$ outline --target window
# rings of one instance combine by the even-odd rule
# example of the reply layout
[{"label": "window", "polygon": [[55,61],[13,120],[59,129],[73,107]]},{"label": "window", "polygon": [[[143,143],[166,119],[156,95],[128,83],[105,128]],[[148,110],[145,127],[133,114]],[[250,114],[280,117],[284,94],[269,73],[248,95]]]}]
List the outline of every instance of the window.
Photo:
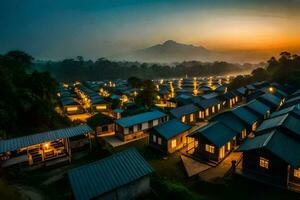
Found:
[{"label": "window", "polygon": [[243,140],[246,136],[246,130],[245,128],[242,132],[242,138]]},{"label": "window", "polygon": [[208,116],[209,116],[209,111],[208,107],[205,111],[205,115]]},{"label": "window", "polygon": [[152,120],[148,122],[148,126],[150,129],[153,125],[153,120]]},{"label": "window", "polygon": [[185,123],[186,119],[186,117],[184,116],[182,116],[182,122]]},{"label": "window", "polygon": [[210,153],[214,153],[214,146],[206,144],[205,146],[205,150]]},{"label": "window", "polygon": [[160,146],[162,144],[162,140],[159,136],[157,142]]},{"label": "window", "polygon": [[79,110],[78,109],[78,107],[67,107],[67,111],[70,112]]},{"label": "window", "polygon": [[132,133],[134,128],[133,127],[132,125],[130,128],[129,126],[129,133]]},{"label": "window", "polygon": [[173,139],[171,142],[171,147],[174,148],[175,148],[177,144],[176,139]]},{"label": "window", "polygon": [[220,104],[216,105],[218,106],[218,111],[222,110],[221,109],[221,105]]},{"label": "window", "polygon": [[212,106],[212,113],[215,113],[215,108],[216,107]]},{"label": "window", "polygon": [[294,169],[294,177],[300,178],[300,168],[296,169]]},{"label": "window", "polygon": [[225,146],[222,146],[219,151],[219,158],[222,159],[225,157]]},{"label": "window", "polygon": [[158,142],[157,141],[157,137],[154,133],[152,137],[154,143]]},{"label": "window", "polygon": [[269,160],[265,158],[261,157],[260,158],[260,167],[268,169],[269,167]]},{"label": "window", "polygon": [[255,131],[257,128],[257,122],[256,122],[254,123],[253,123],[252,127],[252,131]]},{"label": "window", "polygon": [[238,97],[235,97],[235,101],[238,102]]},{"label": "window", "polygon": [[190,122],[193,122],[194,120],[194,114],[190,114]]},{"label": "window", "polygon": [[202,118],[200,119],[204,118],[204,112],[203,111],[199,111],[199,118]]},{"label": "window", "polygon": [[227,144],[227,150],[230,151],[231,147],[231,143],[229,141]]},{"label": "window", "polygon": [[142,124],[138,124],[137,129],[139,131],[143,130],[142,129]]},{"label": "window", "polygon": [[107,108],[106,105],[99,105],[95,107],[97,108],[95,109],[100,110],[105,110]]}]

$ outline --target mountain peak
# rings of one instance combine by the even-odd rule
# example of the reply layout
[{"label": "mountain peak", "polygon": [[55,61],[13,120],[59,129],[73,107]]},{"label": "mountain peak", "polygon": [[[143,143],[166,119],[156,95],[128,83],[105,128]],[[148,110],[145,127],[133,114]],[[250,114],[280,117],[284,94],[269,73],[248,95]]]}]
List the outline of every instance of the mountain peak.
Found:
[{"label": "mountain peak", "polygon": [[167,45],[178,44],[176,41],[172,40],[168,40],[164,42],[163,45]]}]

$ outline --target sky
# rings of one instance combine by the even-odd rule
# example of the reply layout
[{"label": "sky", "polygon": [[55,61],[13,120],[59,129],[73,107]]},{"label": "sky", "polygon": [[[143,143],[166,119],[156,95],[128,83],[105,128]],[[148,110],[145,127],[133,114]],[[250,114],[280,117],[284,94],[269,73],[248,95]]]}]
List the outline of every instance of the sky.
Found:
[{"label": "sky", "polygon": [[216,51],[228,52],[232,51],[276,53],[285,50],[297,53],[300,49],[300,0],[252,0],[248,1],[237,0],[148,0],[37,0],[1,0],[0,9],[0,55],[10,50],[17,49],[25,51],[39,59],[60,59],[81,56],[88,59],[93,59],[112,56],[151,46],[169,40],[174,40],[178,42],[200,46]]}]

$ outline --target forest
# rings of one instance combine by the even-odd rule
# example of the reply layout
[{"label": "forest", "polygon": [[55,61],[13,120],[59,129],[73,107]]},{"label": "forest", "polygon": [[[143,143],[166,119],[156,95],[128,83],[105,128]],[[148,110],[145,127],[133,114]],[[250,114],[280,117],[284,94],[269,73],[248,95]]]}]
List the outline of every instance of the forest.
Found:
[{"label": "forest", "polygon": [[35,69],[42,71],[48,71],[58,80],[68,81],[81,80],[101,80],[124,79],[134,76],[144,79],[172,78],[190,76],[188,77],[219,75],[225,75],[235,73],[249,73],[253,69],[259,67],[263,67],[266,63],[252,64],[247,63],[242,65],[238,64],[223,62],[204,63],[197,61],[187,61],[179,63],[169,64],[156,64],[150,63],[128,62],[117,62],[108,60],[104,58],[101,58],[96,61],[85,60],[80,56],[73,59],[65,59],[62,61],[55,62],[51,61],[35,63]]}]

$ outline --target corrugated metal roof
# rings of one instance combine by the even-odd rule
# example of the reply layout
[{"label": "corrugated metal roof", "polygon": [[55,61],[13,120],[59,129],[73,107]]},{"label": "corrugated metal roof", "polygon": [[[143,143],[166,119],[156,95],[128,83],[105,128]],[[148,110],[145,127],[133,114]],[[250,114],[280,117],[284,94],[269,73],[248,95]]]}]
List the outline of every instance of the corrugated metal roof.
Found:
[{"label": "corrugated metal roof", "polygon": [[238,150],[241,151],[247,151],[255,149],[266,149],[291,165],[292,165],[292,167],[296,168],[300,167],[300,150],[299,145],[300,147],[300,142],[297,140],[279,131],[276,130],[269,133],[259,136],[256,137],[252,139],[248,139],[240,146]]},{"label": "corrugated metal roof", "polygon": [[183,133],[183,132],[188,130],[192,127],[188,125],[183,123],[182,122],[175,119],[174,119],[166,122],[155,127],[154,126],[154,130],[160,134],[162,136],[167,139],[171,138],[178,135],[179,134]]},{"label": "corrugated metal roof", "polygon": [[252,113],[252,112],[248,110],[243,106],[239,106],[235,108],[232,111],[232,113],[242,120],[249,125],[251,125],[258,120],[258,117]]},{"label": "corrugated metal roof", "polygon": [[179,118],[185,115],[188,115],[189,114],[198,112],[200,109],[196,106],[193,104],[189,104],[175,108],[171,110],[170,111],[170,112],[174,117]]},{"label": "corrugated metal roof", "polygon": [[270,108],[261,102],[256,100],[253,100],[251,101],[246,104],[246,108],[247,108],[261,115],[265,115],[269,110],[270,112]]},{"label": "corrugated metal roof", "polygon": [[147,162],[138,152],[136,149],[128,149],[93,163],[77,168],[70,170],[68,174],[74,196],[76,200],[87,200],[95,198],[105,193],[113,190],[124,185],[134,181],[147,175],[153,172],[152,168]]},{"label": "corrugated metal roof", "polygon": [[166,116],[166,114],[157,110],[155,110],[153,111],[147,112],[139,114],[132,116],[127,117],[119,119],[115,121],[116,123],[123,127],[129,127],[138,124],[146,122],[152,120],[160,118]]},{"label": "corrugated metal roof", "polygon": [[93,131],[88,125],[82,125],[80,126],[72,127],[61,129],[45,132],[26,136],[20,137],[4,140],[0,140],[0,153],[17,150],[18,149],[38,144],[64,138],[69,138],[84,134]]},{"label": "corrugated metal roof", "polygon": [[232,129],[217,121],[218,122],[213,122],[197,130],[189,135],[189,137],[197,137],[200,135],[201,135],[207,139],[216,146],[218,147],[222,147],[225,144],[232,140],[238,133]]},{"label": "corrugated metal roof", "polygon": [[279,105],[281,101],[281,99],[274,95],[267,93],[257,98],[257,100],[265,102],[267,102],[272,105],[276,107],[279,106]]},{"label": "corrugated metal roof", "polygon": [[228,112],[224,112],[217,115],[212,118],[213,121],[219,121],[225,125],[238,132],[240,132],[246,129],[246,125],[241,119],[234,115],[231,111],[226,111]]},{"label": "corrugated metal roof", "polygon": [[292,111],[297,109],[297,106],[293,105],[295,106],[288,107],[272,113],[270,116],[271,118],[286,114],[292,112]]}]

